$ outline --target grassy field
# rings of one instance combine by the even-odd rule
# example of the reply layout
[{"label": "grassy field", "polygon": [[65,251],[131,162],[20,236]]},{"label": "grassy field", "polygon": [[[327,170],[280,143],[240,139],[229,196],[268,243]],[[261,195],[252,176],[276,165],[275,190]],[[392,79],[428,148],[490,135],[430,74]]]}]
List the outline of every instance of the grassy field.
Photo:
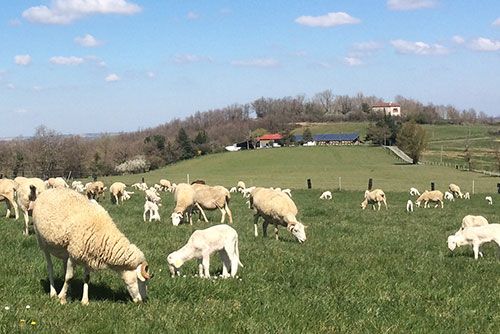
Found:
[{"label": "grassy field", "polygon": [[[145,253],[154,275],[149,286],[149,302],[138,305],[132,303],[119,276],[109,270],[92,273],[89,292],[90,306],[80,306],[82,290],[82,268],[77,270],[69,295],[71,299],[67,306],[49,298],[45,259],[38,248],[34,235],[22,236],[22,221],[4,218],[4,205],[0,207],[0,232],[3,237],[0,262],[0,334],[19,331],[49,333],[122,333],[151,332],[221,333],[232,332],[246,333],[419,332],[474,332],[497,333],[500,329],[498,298],[500,291],[500,265],[497,246],[488,244],[483,247],[484,258],[474,261],[470,247],[460,248],[453,253],[446,248],[446,238],[459,228],[462,217],[467,214],[482,214],[492,223],[499,223],[500,214],[496,183],[499,179],[437,166],[404,166],[380,148],[360,147],[305,148],[297,147],[219,154],[186,161],[146,175],[146,183],[156,182],[161,177],[181,183],[189,172],[191,179],[202,178],[209,182],[231,186],[241,179],[251,185],[291,187],[299,210],[299,219],[308,226],[306,243],[299,245],[286,229],[280,229],[281,241],[274,240],[271,226],[267,238],[253,236],[253,217],[240,194],[233,194],[231,201],[235,228],[239,234],[242,267],[238,279],[201,279],[193,277],[197,270],[195,261],[187,262],[182,269],[186,277],[170,278],[165,255],[182,246],[194,230],[210,226],[201,222],[173,227],[169,218],[174,206],[171,193],[162,193],[161,223],[142,223],[143,194],[137,193],[121,207],[111,206],[108,194],[101,204],[107,209],[120,229]],[[480,194],[473,195],[470,201],[462,200],[445,204],[445,209],[417,209],[412,215],[405,212],[410,184],[423,189],[433,180],[442,191],[451,180],[461,185],[467,192],[473,179]],[[369,177],[374,177],[374,185],[387,191],[389,211],[361,210],[359,206]],[[334,191],[333,201],[319,201],[322,190],[338,189],[338,176],[342,177],[343,191]],[[61,288],[63,279],[61,261],[55,261],[56,287]],[[221,273],[222,268],[218,256],[213,256],[211,274]],[[129,183],[139,181],[142,175],[130,175],[117,178]],[[219,221],[220,212],[208,212],[211,223]],[[494,206],[487,205],[483,193],[492,194]],[[306,189],[306,177],[312,178],[313,190]],[[105,179],[108,185],[116,178]]]}]

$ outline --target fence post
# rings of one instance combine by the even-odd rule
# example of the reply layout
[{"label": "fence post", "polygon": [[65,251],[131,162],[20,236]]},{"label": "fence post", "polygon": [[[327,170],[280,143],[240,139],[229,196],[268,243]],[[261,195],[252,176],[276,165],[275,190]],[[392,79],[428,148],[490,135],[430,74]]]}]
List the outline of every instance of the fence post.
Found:
[{"label": "fence post", "polygon": [[372,190],[373,184],[373,179],[371,178],[369,178],[368,183],[368,190]]},{"label": "fence post", "polygon": [[431,191],[434,191],[435,189],[435,183],[433,182],[431,182]]},{"label": "fence post", "polygon": [[[343,190],[342,189],[342,186],[341,177],[339,177],[339,191]],[[499,193],[500,191],[500,185],[499,187]]]},{"label": "fence post", "polygon": [[500,195],[500,183],[497,183],[498,194],[499,193]]},{"label": "fence post", "polygon": [[146,183],[143,181],[145,181],[144,177],[141,178],[142,183]]},{"label": "fence post", "polygon": [[472,183],[472,194],[475,194],[475,180],[473,180]]},{"label": "fence post", "polygon": [[311,179],[307,179],[307,185],[308,189],[311,189],[312,187]]}]

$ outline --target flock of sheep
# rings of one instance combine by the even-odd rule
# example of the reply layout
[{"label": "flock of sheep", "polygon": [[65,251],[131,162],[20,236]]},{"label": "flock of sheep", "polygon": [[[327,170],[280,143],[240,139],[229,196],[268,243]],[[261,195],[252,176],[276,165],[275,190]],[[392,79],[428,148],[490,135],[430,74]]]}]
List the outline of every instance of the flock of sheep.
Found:
[{"label": "flock of sheep", "polygon": [[[51,178],[46,181],[36,178],[17,177],[13,180],[0,178],[0,200],[7,203],[7,218],[13,214],[17,220],[19,207],[24,215],[24,234],[29,235],[29,215],[33,216],[33,227],[40,247],[46,258],[51,297],[58,297],[61,303],[65,303],[67,290],[76,265],[84,266],[84,280],[82,304],[88,304],[88,286],[91,271],[109,268],[120,274],[133,301],[140,302],[146,299],[146,283],[150,278],[149,267],[144,254],[119,231],[109,214],[98,202],[108,188],[100,181],[90,182],[84,185],[79,181],[74,181],[70,188],[63,178]],[[161,205],[160,190],[173,193],[175,207],[171,215],[171,223],[176,227],[182,222],[192,224],[192,215],[197,213],[199,218],[207,222],[205,210],[220,210],[222,224],[195,231],[184,246],[166,256],[171,276],[180,275],[180,268],[188,260],[199,259],[199,277],[210,277],[210,254],[219,252],[223,267],[222,277],[235,277],[240,266],[237,232],[229,225],[223,224],[227,216],[230,225],[234,222],[229,204],[231,193],[238,192],[248,199],[247,204],[254,214],[254,235],[258,236],[258,220],[263,217],[263,233],[266,237],[268,224],[274,224],[275,239],[278,239],[278,226],[283,226],[301,243],[306,241],[306,226],[297,220],[298,209],[293,200],[290,189],[255,187],[248,187],[241,181],[229,190],[222,186],[209,186],[202,181],[176,184],[165,179],[149,188],[144,182],[131,185],[138,190],[129,192],[123,182],[115,182],[109,187],[110,199],[118,206],[138,191],[143,192],[145,201],[143,221],[161,220],[159,209]],[[469,245],[473,247],[475,260],[482,254],[479,250],[482,243],[493,241],[500,245],[500,224],[489,224],[483,216],[465,216],[459,231],[448,237],[448,248],[453,251],[458,246]],[[419,197],[414,202],[419,208],[422,202],[425,209],[431,203],[443,207],[444,198],[452,201],[456,198],[470,198],[469,193],[463,194],[457,185],[451,184],[445,194],[437,190],[420,192],[414,188],[410,188],[410,195]],[[365,190],[362,210],[371,204],[373,208],[380,210],[382,202],[388,209],[386,195],[381,189]],[[51,255],[63,260],[65,276],[63,287],[57,295],[54,285]],[[327,200],[332,199],[332,192],[326,191],[319,198]],[[407,211],[413,211],[413,203],[410,199],[407,204]],[[485,198],[492,205],[491,196]]]}]

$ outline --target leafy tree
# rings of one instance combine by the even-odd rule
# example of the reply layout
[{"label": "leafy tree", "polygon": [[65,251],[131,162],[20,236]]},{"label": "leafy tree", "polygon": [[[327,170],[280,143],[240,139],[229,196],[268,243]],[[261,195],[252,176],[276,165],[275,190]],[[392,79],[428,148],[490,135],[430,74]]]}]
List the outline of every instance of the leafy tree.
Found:
[{"label": "leafy tree", "polygon": [[397,144],[400,149],[413,159],[413,164],[417,164],[419,161],[422,153],[426,147],[427,143],[427,139],[426,130],[421,126],[417,124],[413,121],[404,123],[397,135]]},{"label": "leafy tree", "polygon": [[189,137],[184,129],[185,128],[180,128],[180,129],[176,138],[176,141],[180,149],[180,154],[179,159],[182,160],[193,158],[195,155],[195,151],[193,147],[191,139]]},{"label": "leafy tree", "polygon": [[210,148],[208,136],[206,132],[207,131],[202,130],[197,133],[197,135],[193,141],[195,145],[196,154],[199,155],[203,155],[209,153],[210,153],[211,149]]},{"label": "leafy tree", "polygon": [[304,142],[308,142],[313,141],[313,136],[311,131],[308,127],[304,129],[303,134],[303,140]]},{"label": "leafy tree", "polygon": [[369,124],[367,131],[366,140],[371,140],[374,144],[385,145],[395,145],[397,135],[400,128],[400,123],[396,122],[392,116],[388,115],[384,115],[381,119],[374,124]]}]

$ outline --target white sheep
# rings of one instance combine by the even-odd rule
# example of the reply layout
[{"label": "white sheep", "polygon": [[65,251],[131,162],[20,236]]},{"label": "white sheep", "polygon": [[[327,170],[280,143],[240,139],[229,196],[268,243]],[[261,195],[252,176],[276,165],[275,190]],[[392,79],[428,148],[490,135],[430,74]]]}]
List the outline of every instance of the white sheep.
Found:
[{"label": "white sheep", "polygon": [[18,185],[14,180],[6,179],[0,179],[0,202],[5,200],[7,208],[6,218],[9,218],[11,214],[11,210],[13,209],[13,214],[14,212],[16,221],[19,217],[18,205],[15,200],[16,189]]},{"label": "white sheep", "polygon": [[98,201],[100,198],[102,194],[103,197],[104,192],[107,188],[102,181],[93,181],[95,182],[90,182],[85,185],[86,194],[89,200],[90,199],[94,199]]},{"label": "white sheep", "polygon": [[486,196],[485,199],[488,203],[490,205],[494,204],[493,203],[492,198],[491,196]]},{"label": "white sheep", "polygon": [[149,213],[149,223],[153,220],[160,221],[161,219],[159,212],[159,204],[150,201],[146,201],[144,205],[143,220],[145,222],[146,222],[146,218]]},{"label": "white sheep", "polygon": [[414,210],[413,204],[412,200],[408,200],[407,202],[406,209],[407,212],[413,212]]},{"label": "white sheep", "polygon": [[454,201],[455,200],[454,195],[450,192],[446,191],[444,195],[444,198],[450,201]]},{"label": "white sheep", "polygon": [[29,234],[29,219],[30,213],[33,208],[33,204],[36,199],[42,192],[46,190],[46,183],[38,178],[28,178],[21,180],[18,184],[16,192],[17,192],[17,203],[23,214],[24,218],[25,227],[23,232],[24,236]]},{"label": "white sheep", "polygon": [[431,191],[425,190],[417,199],[415,203],[419,208],[423,200],[424,204],[424,208],[428,208],[428,202],[436,202],[438,203],[434,206],[437,207],[440,202],[442,209],[444,206],[443,199],[444,197],[442,192],[438,190]]},{"label": "white sheep", "polygon": [[126,186],[124,183],[120,182],[115,182],[110,186],[109,190],[111,195],[111,201],[113,201],[114,200],[115,205],[119,205],[120,201],[123,203],[126,190]]},{"label": "white sheep", "polygon": [[483,256],[479,249],[482,244],[487,242],[494,241],[500,247],[500,224],[488,224],[488,225],[468,227],[461,229],[453,235],[450,235],[447,240],[448,244],[448,248],[452,251],[457,247],[468,245],[472,245],[474,253],[474,257],[477,261],[479,255]]},{"label": "white sheep", "polygon": [[231,187],[230,189],[230,193],[234,193],[238,191],[236,187]]},{"label": "white sheep", "polygon": [[368,204],[372,204],[373,210],[376,210],[375,205],[376,204],[378,204],[378,211],[379,211],[381,207],[381,203],[383,202],[386,208],[386,210],[388,209],[386,200],[386,196],[384,192],[380,189],[376,189],[372,191],[367,190],[365,191],[364,200],[361,204],[361,208],[364,210],[368,205]]},{"label": "white sheep", "polygon": [[324,191],[319,198],[325,200],[330,200],[332,199],[332,195],[331,191]]},{"label": "white sheep", "polygon": [[81,193],[83,193],[85,190],[85,188],[81,181],[73,181],[71,184],[71,188]]},{"label": "white sheep", "polygon": [[411,196],[420,196],[420,193],[417,188],[411,187],[409,192]]},{"label": "white sheep", "polygon": [[146,201],[149,201],[157,203],[157,204],[161,202],[161,198],[154,188],[149,188],[151,189],[146,189],[145,194],[146,195],[145,197]]},{"label": "white sheep", "polygon": [[461,228],[469,227],[478,226],[488,225],[488,221],[485,217],[481,216],[467,215],[462,219],[462,223]]},{"label": "white sheep", "polygon": [[191,218],[193,207],[195,206],[195,202],[194,198],[195,196],[195,192],[192,186],[185,183],[181,183],[173,187],[170,187],[174,189],[174,201],[176,205],[172,214],[171,215],[172,224],[175,226],[178,226],[185,213],[186,213],[190,224],[192,225],[192,216]]},{"label": "white sheep", "polygon": [[46,187],[47,189],[52,188],[69,188],[69,187],[65,180],[61,177],[57,177],[55,178],[49,178],[46,182],[45,180]]},{"label": "white sheep", "polygon": [[246,189],[246,186],[244,182],[242,181],[238,181],[237,186],[237,190],[241,192],[245,189]]},{"label": "white sheep", "polygon": [[252,187],[246,188],[241,189],[241,192],[244,198],[249,198],[251,194],[251,192],[257,187],[253,186]]},{"label": "white sheep", "polygon": [[[45,255],[50,286],[50,296],[59,298],[61,304],[65,304],[69,282],[73,277],[74,270],[77,264],[84,266],[84,283],[81,303],[85,305],[89,303],[88,294],[88,284],[90,280],[90,271],[108,268],[120,273],[134,302],[144,301],[146,297],[146,282],[150,277],[146,260],[144,255],[140,249],[129,241],[118,229],[107,212],[99,205],[93,204],[81,194],[69,189],[50,189],[40,194],[34,204],[33,213],[34,226],[39,246]],[[65,277],[63,286],[58,296],[54,286],[53,271],[51,255],[58,257],[63,260],[65,271]]]},{"label": "white sheep", "polygon": [[210,186],[203,184],[193,184],[192,187],[195,192],[195,199],[194,197],[196,207],[200,210],[200,213],[203,217],[206,223],[208,220],[203,210],[212,210],[219,209],[222,215],[221,218],[221,223],[224,223],[226,214],[228,215],[229,223],[233,224],[232,213],[229,207],[230,194],[228,190],[221,186]]},{"label": "white sheep", "polygon": [[239,259],[238,240],[238,233],[231,227],[225,224],[212,226],[206,229],[200,230],[193,232],[186,244],[178,250],[171,253],[167,256],[167,260],[172,277],[180,275],[179,268],[187,261],[194,258],[199,259],[199,276],[209,278],[210,255],[218,250],[223,266],[222,277],[226,278],[230,276],[235,278],[239,266],[243,267]]},{"label": "white sheep", "polygon": [[258,187],[251,191],[250,202],[251,207],[255,209],[254,218],[254,232],[255,236],[258,236],[257,225],[259,217],[264,218],[263,229],[263,236],[267,237],[267,227],[271,222],[275,227],[275,237],[278,241],[278,225],[285,226],[297,239],[301,243],[306,242],[306,235],[305,230],[306,226],[299,222],[296,218],[298,211],[296,206],[292,199],[282,192],[264,188]]},{"label": "white sheep", "polygon": [[463,198],[463,195],[461,191],[459,186],[455,184],[451,183],[453,184],[449,184],[449,190],[455,197],[459,198]]},{"label": "white sheep", "polygon": [[464,199],[470,199],[470,193],[468,192],[467,191],[464,195]]},{"label": "white sheep", "polygon": [[135,183],[130,187],[136,188],[134,189],[145,191],[149,188],[147,184],[145,183]]}]

